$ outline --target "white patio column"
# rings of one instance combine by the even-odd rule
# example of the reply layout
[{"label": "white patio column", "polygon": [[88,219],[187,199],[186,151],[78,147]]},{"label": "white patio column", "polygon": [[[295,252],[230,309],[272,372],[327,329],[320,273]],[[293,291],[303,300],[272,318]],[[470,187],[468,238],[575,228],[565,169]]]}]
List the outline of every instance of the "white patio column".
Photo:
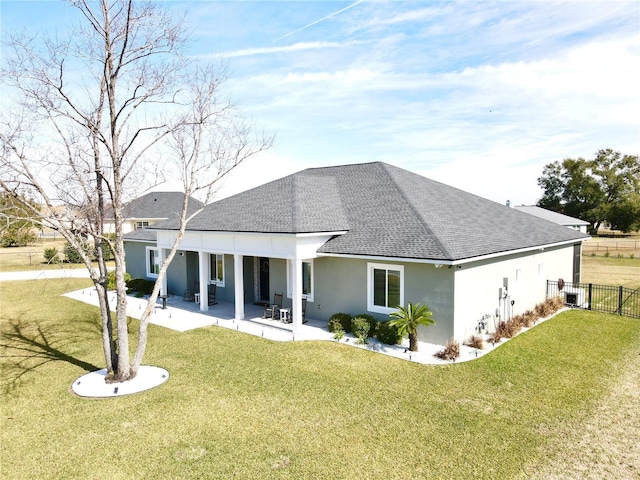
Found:
[{"label": "white patio column", "polygon": [[292,304],[293,334],[296,335],[302,323],[302,260],[296,259],[292,261],[293,266],[292,277],[293,284],[292,287]]},{"label": "white patio column", "polygon": [[[167,282],[168,271],[167,271],[164,276],[162,280],[160,292],[160,295],[168,295],[168,291]],[[160,248],[160,260],[162,263],[166,260],[167,256],[167,249],[162,248],[161,250]]]},{"label": "white patio column", "polygon": [[235,307],[235,320],[242,320],[245,318],[244,305],[244,293],[243,260],[243,255],[239,254],[234,254],[234,285]]},{"label": "white patio column", "polygon": [[208,274],[209,268],[208,264],[210,255],[207,253],[200,251],[198,252],[199,258],[199,283],[200,305],[200,311],[208,311],[208,287],[207,289],[208,281]]}]

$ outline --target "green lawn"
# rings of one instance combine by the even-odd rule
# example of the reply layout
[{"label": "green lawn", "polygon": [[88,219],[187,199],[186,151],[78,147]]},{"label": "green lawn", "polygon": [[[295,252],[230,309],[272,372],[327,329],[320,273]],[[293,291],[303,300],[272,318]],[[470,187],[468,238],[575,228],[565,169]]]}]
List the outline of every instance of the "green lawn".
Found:
[{"label": "green lawn", "polygon": [[566,312],[521,335],[475,362],[442,366],[420,365],[330,342],[277,343],[214,326],[181,334],[152,325],[145,363],[166,368],[172,377],[163,386],[134,396],[100,400],[80,399],[71,393],[70,384],[80,376],[103,365],[97,309],[58,295],[90,284],[86,279],[0,283],[2,351],[2,379],[1,478],[48,479],[299,478],[513,478],[563,440],[567,427],[586,420],[625,366],[625,357],[640,350],[640,320],[580,311]]}]

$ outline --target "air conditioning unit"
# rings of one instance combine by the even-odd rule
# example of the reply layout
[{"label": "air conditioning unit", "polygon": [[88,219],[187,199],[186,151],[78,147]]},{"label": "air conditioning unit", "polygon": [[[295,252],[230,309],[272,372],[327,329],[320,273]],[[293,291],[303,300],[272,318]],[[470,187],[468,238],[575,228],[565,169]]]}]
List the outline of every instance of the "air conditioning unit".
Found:
[{"label": "air conditioning unit", "polygon": [[563,291],[566,305],[572,307],[585,308],[589,308],[586,300],[586,293],[585,289],[578,288],[572,287],[566,287]]}]

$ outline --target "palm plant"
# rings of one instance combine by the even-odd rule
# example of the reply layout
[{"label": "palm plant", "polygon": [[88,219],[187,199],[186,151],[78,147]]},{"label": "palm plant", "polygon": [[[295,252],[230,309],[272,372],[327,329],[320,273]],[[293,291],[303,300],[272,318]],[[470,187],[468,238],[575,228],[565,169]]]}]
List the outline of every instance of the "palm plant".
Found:
[{"label": "palm plant", "polygon": [[392,318],[389,324],[396,327],[400,335],[409,337],[409,351],[418,352],[418,335],[417,330],[419,325],[429,326],[435,324],[435,320],[431,318],[432,312],[428,309],[427,305],[415,304],[408,303],[407,307],[397,306],[398,310],[389,314]]}]

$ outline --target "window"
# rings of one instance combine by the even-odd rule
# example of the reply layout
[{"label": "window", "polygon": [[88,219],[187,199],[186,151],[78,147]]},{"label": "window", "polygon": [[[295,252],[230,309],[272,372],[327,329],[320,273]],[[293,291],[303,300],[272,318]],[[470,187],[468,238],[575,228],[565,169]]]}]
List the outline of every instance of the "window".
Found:
[{"label": "window", "polygon": [[[313,261],[311,260],[302,261],[302,296],[310,302],[313,302]],[[293,283],[291,279],[293,278],[293,262],[287,260],[287,292],[288,298],[292,298]]]},{"label": "window", "polygon": [[135,229],[141,229],[149,226],[149,222],[147,221],[137,221],[136,224]]},{"label": "window", "polygon": [[146,249],[147,253],[146,258],[146,273],[148,277],[153,278],[157,278],[160,268],[161,261],[160,256],[160,249],[153,247],[147,247]]},{"label": "window", "polygon": [[387,314],[396,310],[398,305],[404,305],[404,267],[399,265],[375,264],[369,262],[368,267],[367,292],[367,306],[368,310],[373,312]]},{"label": "window", "polygon": [[220,254],[210,254],[210,283],[215,284],[220,286],[224,286],[224,255]]}]

